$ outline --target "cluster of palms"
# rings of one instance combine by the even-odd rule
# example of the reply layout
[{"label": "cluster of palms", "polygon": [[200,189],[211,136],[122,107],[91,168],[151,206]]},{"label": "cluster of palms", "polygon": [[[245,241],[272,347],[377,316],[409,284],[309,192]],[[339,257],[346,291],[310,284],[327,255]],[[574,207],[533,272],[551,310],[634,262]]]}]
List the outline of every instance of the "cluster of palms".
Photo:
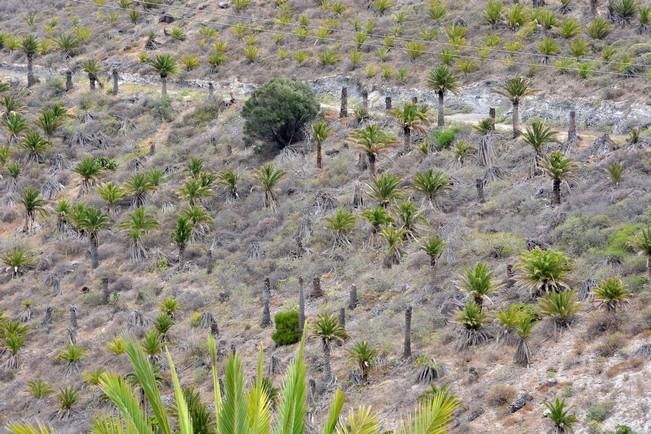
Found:
[{"label": "cluster of palms", "polygon": [[[491,302],[491,296],[499,296],[503,285],[498,283],[487,265],[479,263],[467,270],[458,283],[458,287],[468,295],[468,301],[458,313],[456,319],[461,329],[459,344],[460,349],[482,344],[493,337],[487,327],[490,315],[495,317],[500,330],[497,339],[507,344],[518,344],[514,356],[514,363],[527,367],[531,361],[531,354],[527,341],[540,318],[545,318],[548,324],[558,333],[572,324],[580,308],[575,291],[571,289],[568,283],[568,273],[573,270],[572,261],[561,252],[551,249],[542,249],[537,247],[520,255],[517,267],[516,282],[518,286],[529,291],[530,299],[537,300],[537,304],[514,303],[492,315],[485,310],[485,301]],[[621,280],[612,276],[602,281],[594,291],[594,300],[608,312],[614,313],[628,302],[629,294]]]}]

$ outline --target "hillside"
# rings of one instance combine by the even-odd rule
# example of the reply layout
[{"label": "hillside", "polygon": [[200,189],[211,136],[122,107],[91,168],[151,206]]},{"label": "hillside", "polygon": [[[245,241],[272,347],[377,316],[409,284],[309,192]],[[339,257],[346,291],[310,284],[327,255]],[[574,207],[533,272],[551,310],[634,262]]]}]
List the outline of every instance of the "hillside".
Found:
[{"label": "hillside", "polygon": [[[166,406],[174,402],[171,370],[162,347],[168,347],[183,386],[195,386],[210,410],[214,395],[206,336],[217,339],[217,360],[222,374],[233,351],[242,358],[247,386],[255,383],[256,350],[262,348],[266,375],[278,389],[299,345],[278,346],[273,339],[275,314],[299,309],[299,287],[306,295],[307,432],[320,432],[337,388],[347,394],[342,416],[358,406],[372,406],[382,431],[395,432],[428,391],[446,386],[459,402],[447,433],[543,433],[554,429],[545,404],[560,398],[576,417],[575,433],[651,433],[651,348],[651,133],[649,6],[637,2],[632,17],[602,1],[593,15],[588,1],[551,2],[537,9],[505,3],[491,25],[490,11],[498,2],[376,1],[170,1],[156,5],[138,1],[47,0],[36,4],[8,1],[0,3],[0,112],[0,253],[4,267],[0,276],[0,433],[14,421],[43,422],[61,433],[90,432],[95,417],[116,413],[97,383],[106,370],[128,377],[131,368],[123,349],[126,338],[139,341],[160,371],[159,386]],[[287,147],[252,135],[248,114],[257,91],[271,78],[296,79],[307,86],[319,111],[298,129]],[[347,340],[330,343],[332,377],[329,381],[321,342],[314,325],[330,314],[339,319],[343,308]],[[511,78],[529,86],[519,102],[520,135],[513,137],[513,103],[503,90]],[[455,78],[444,94],[444,127],[437,126],[439,96],[432,77],[437,73]],[[364,340],[374,351],[367,381],[351,352]],[[381,146],[370,160],[360,143],[367,128],[378,128]],[[161,76],[154,67],[168,54],[177,67],[170,69],[165,97],[161,97]],[[28,83],[27,36],[34,35],[33,83]],[[283,172],[265,194],[264,168]],[[404,348],[406,311],[411,313],[411,355]],[[341,116],[341,88],[347,91],[347,114]],[[572,110],[576,115],[576,140],[567,122]],[[396,119],[411,109],[410,129]],[[322,168],[316,168],[317,142],[322,142]],[[285,100],[271,112],[279,114],[291,106]],[[350,306],[351,288],[356,289],[358,304]],[[266,298],[272,324],[264,323]],[[75,397],[63,406],[64,391]],[[328,133],[318,141],[318,124]],[[113,68],[119,77],[114,95]],[[486,120],[495,107],[495,123]],[[69,69],[73,87],[65,86]],[[186,223],[187,240],[179,241]]]}]

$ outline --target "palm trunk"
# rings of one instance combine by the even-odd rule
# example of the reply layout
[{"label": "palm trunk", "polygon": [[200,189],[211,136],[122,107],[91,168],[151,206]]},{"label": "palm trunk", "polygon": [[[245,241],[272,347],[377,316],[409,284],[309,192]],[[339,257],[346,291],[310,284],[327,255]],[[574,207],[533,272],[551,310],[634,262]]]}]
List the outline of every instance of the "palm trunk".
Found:
[{"label": "palm trunk", "polygon": [[89,87],[90,91],[94,91],[96,88],[96,80],[94,75],[90,73],[88,75],[89,83]]},{"label": "palm trunk", "polygon": [[33,55],[27,55],[27,62],[28,60],[27,67],[27,86],[28,88],[32,86],[35,82],[34,78],[33,69]]},{"label": "palm trunk", "polygon": [[513,101],[512,116],[512,120],[513,136],[514,138],[518,137],[520,133],[519,124],[519,101]]},{"label": "palm trunk", "polygon": [[303,334],[304,327],[305,323],[305,299],[303,283],[303,279],[301,276],[299,279],[299,324],[298,326],[299,330],[299,334]]},{"label": "palm trunk", "polygon": [[561,203],[561,193],[560,189],[561,181],[560,179],[554,179],[553,182],[553,197],[552,197],[554,206],[555,205],[560,205]]},{"label": "palm trunk", "polygon": [[323,168],[322,167],[322,146],[320,141],[317,141],[316,146],[316,167],[319,169]]},{"label": "palm trunk", "polygon": [[178,246],[178,256],[179,264],[182,264],[186,247],[185,244],[181,244],[179,245]]},{"label": "palm trunk", "polygon": [[89,237],[90,251],[92,264],[92,268],[95,269],[99,266],[98,249],[98,241],[97,234],[90,234]]},{"label": "palm trunk", "polygon": [[647,271],[650,281],[651,279],[651,255],[647,256]]},{"label": "palm trunk", "polygon": [[367,153],[369,166],[369,172],[372,177],[375,177],[376,171],[375,165],[376,161],[376,155],[373,153]]},{"label": "palm trunk", "polygon": [[598,0],[590,0],[590,4],[591,14],[592,16],[596,16],[597,14]]},{"label": "palm trunk", "polygon": [[432,268],[436,267],[437,262],[437,258],[433,256],[430,259],[430,264]]},{"label": "palm trunk", "polygon": [[167,77],[163,76],[161,76],[161,95],[163,98],[167,97]]},{"label": "palm trunk", "polygon": [[328,383],[331,381],[332,377],[330,359],[330,344],[329,340],[324,339],[323,342],[324,364],[324,382]]},{"label": "palm trunk", "polygon": [[403,359],[407,359],[407,358],[411,357],[411,327],[412,311],[412,307],[408,306],[405,311],[405,328],[404,332],[403,355]]},{"label": "palm trunk", "polygon": [[403,128],[403,140],[405,151],[409,151],[409,150],[411,146],[411,128],[407,126],[406,126],[404,127]]},{"label": "palm trunk", "polygon": [[438,127],[440,128],[444,127],[444,92],[439,90],[438,95]]}]

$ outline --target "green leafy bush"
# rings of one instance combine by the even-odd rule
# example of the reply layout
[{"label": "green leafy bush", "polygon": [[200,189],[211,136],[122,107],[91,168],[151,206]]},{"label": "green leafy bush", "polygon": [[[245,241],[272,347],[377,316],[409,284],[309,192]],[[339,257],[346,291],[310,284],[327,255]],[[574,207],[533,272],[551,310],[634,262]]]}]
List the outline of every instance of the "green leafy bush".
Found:
[{"label": "green leafy bush", "polygon": [[272,340],[278,345],[290,345],[296,343],[300,340],[299,323],[299,313],[295,310],[289,310],[287,311],[277,313],[274,318],[275,330],[272,336]]},{"label": "green leafy bush", "polygon": [[279,150],[295,141],[300,139],[302,129],[315,117],[319,109],[319,105],[312,90],[306,85],[297,81],[282,79],[273,79],[264,85],[258,88],[246,102],[242,111],[245,122],[244,130],[249,140],[258,139],[268,143],[274,143],[267,150]]},{"label": "green leafy bush", "polygon": [[448,129],[443,129],[435,131],[432,135],[432,140],[438,149],[448,149],[453,142],[459,129],[453,128]]}]

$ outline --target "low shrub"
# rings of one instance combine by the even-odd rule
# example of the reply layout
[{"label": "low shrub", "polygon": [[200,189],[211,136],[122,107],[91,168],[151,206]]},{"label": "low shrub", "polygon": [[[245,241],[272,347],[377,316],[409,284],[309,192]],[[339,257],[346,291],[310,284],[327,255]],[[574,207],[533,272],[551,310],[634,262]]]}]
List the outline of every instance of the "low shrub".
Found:
[{"label": "low shrub", "polygon": [[277,313],[274,318],[275,330],[272,336],[272,340],[278,345],[290,345],[298,342],[300,338],[299,327],[299,313],[295,310],[289,310],[287,311]]}]

